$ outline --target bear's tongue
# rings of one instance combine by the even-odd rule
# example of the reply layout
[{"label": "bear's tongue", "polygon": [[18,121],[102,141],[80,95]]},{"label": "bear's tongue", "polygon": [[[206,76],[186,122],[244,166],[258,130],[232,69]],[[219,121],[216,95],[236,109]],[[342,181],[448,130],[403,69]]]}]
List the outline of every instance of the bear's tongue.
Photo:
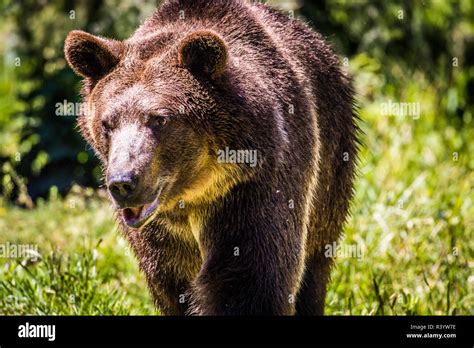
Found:
[{"label": "bear's tongue", "polygon": [[131,227],[138,228],[146,222],[153,213],[157,210],[158,204],[158,196],[153,202],[144,205],[133,207],[124,208],[122,211],[122,217],[124,221],[127,225]]},{"label": "bear's tongue", "polygon": [[133,207],[124,209],[124,213],[127,219],[138,219],[140,216],[143,206],[138,206],[140,207]]}]

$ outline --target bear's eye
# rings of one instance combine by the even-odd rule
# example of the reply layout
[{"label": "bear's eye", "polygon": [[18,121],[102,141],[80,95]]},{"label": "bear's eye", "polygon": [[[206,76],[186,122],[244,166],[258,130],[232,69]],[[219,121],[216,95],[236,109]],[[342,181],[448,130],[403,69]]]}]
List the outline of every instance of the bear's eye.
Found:
[{"label": "bear's eye", "polygon": [[101,127],[103,134],[105,134],[107,137],[110,136],[111,130],[112,132],[112,127],[110,123],[106,120],[101,120]]},{"label": "bear's eye", "polygon": [[166,126],[169,122],[169,117],[160,115],[160,116],[151,116],[148,122],[148,126],[152,129],[157,131],[160,130]]}]

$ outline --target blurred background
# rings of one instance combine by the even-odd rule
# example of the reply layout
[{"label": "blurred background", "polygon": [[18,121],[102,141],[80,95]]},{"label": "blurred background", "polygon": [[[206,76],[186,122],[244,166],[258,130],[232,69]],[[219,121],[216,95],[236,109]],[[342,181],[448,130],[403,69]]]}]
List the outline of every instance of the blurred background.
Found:
[{"label": "blurred background", "polygon": [[[300,18],[325,36],[341,58],[341,65],[354,79],[364,134],[354,206],[342,243],[363,249],[363,258],[340,257],[327,300],[329,314],[473,314],[474,264],[473,179],[474,49],[474,2],[470,0],[394,1],[289,1],[269,1],[289,15]],[[59,314],[154,313],[142,279],[124,240],[116,230],[111,211],[99,190],[101,173],[97,159],[78,134],[75,116],[57,116],[58,103],[79,102],[80,81],[66,64],[63,54],[63,43],[68,32],[77,29],[117,39],[126,39],[154,10],[160,1],[116,0],[0,0],[0,243],[23,243],[37,246],[41,261],[27,262],[23,259],[0,258],[0,296],[0,314]],[[387,105],[404,105],[418,105],[419,114],[387,111]]]}]

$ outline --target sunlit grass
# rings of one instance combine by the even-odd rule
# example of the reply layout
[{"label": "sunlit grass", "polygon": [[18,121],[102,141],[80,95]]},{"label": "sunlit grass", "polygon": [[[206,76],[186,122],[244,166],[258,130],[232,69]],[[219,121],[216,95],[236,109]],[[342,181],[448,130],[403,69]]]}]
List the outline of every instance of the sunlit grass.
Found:
[{"label": "sunlit grass", "polygon": [[36,246],[40,256],[34,263],[28,257],[21,259],[0,259],[0,314],[89,314],[93,315],[128,314],[155,314],[143,277],[126,242],[117,229],[108,203],[94,195],[90,197],[86,190],[79,193],[73,193],[62,199],[53,197],[46,203],[40,202],[37,208],[28,211],[17,207],[7,207],[0,218],[0,243],[25,244]]}]

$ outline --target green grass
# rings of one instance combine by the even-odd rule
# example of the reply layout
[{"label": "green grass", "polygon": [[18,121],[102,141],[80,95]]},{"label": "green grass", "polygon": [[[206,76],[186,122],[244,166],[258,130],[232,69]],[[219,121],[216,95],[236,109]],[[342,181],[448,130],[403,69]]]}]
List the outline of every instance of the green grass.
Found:
[{"label": "green grass", "polygon": [[54,192],[46,204],[42,200],[34,210],[25,210],[15,207],[0,210],[0,244],[10,243],[37,246],[40,256],[35,258],[35,254],[22,258],[0,258],[0,314],[68,315],[157,314],[149,297],[143,277],[125,240],[118,231],[113,219],[113,214],[107,203],[90,192],[75,188],[74,192],[64,199],[56,198]]},{"label": "green grass", "polygon": [[[328,291],[326,313],[334,315],[448,315],[474,314],[474,277],[472,273],[474,250],[474,206],[472,190],[474,186],[474,146],[471,119],[465,119],[463,127],[450,125],[452,120],[440,110],[436,91],[418,77],[416,83],[407,81],[402,93],[392,96],[393,100],[416,101],[422,105],[420,118],[381,115],[380,106],[388,97],[375,97],[369,86],[377,87],[377,75],[362,71],[357,75],[356,85],[362,105],[361,114],[364,146],[361,152],[355,199],[342,243],[359,247],[363,252],[361,258],[339,257]],[[49,201],[40,201],[35,209],[26,210],[3,203],[0,207],[0,243],[36,244],[41,257],[35,263],[24,259],[0,259],[0,314],[156,314],[142,276],[124,238],[118,232],[108,203],[89,190],[76,190],[66,197],[60,199],[53,191]]]}]

